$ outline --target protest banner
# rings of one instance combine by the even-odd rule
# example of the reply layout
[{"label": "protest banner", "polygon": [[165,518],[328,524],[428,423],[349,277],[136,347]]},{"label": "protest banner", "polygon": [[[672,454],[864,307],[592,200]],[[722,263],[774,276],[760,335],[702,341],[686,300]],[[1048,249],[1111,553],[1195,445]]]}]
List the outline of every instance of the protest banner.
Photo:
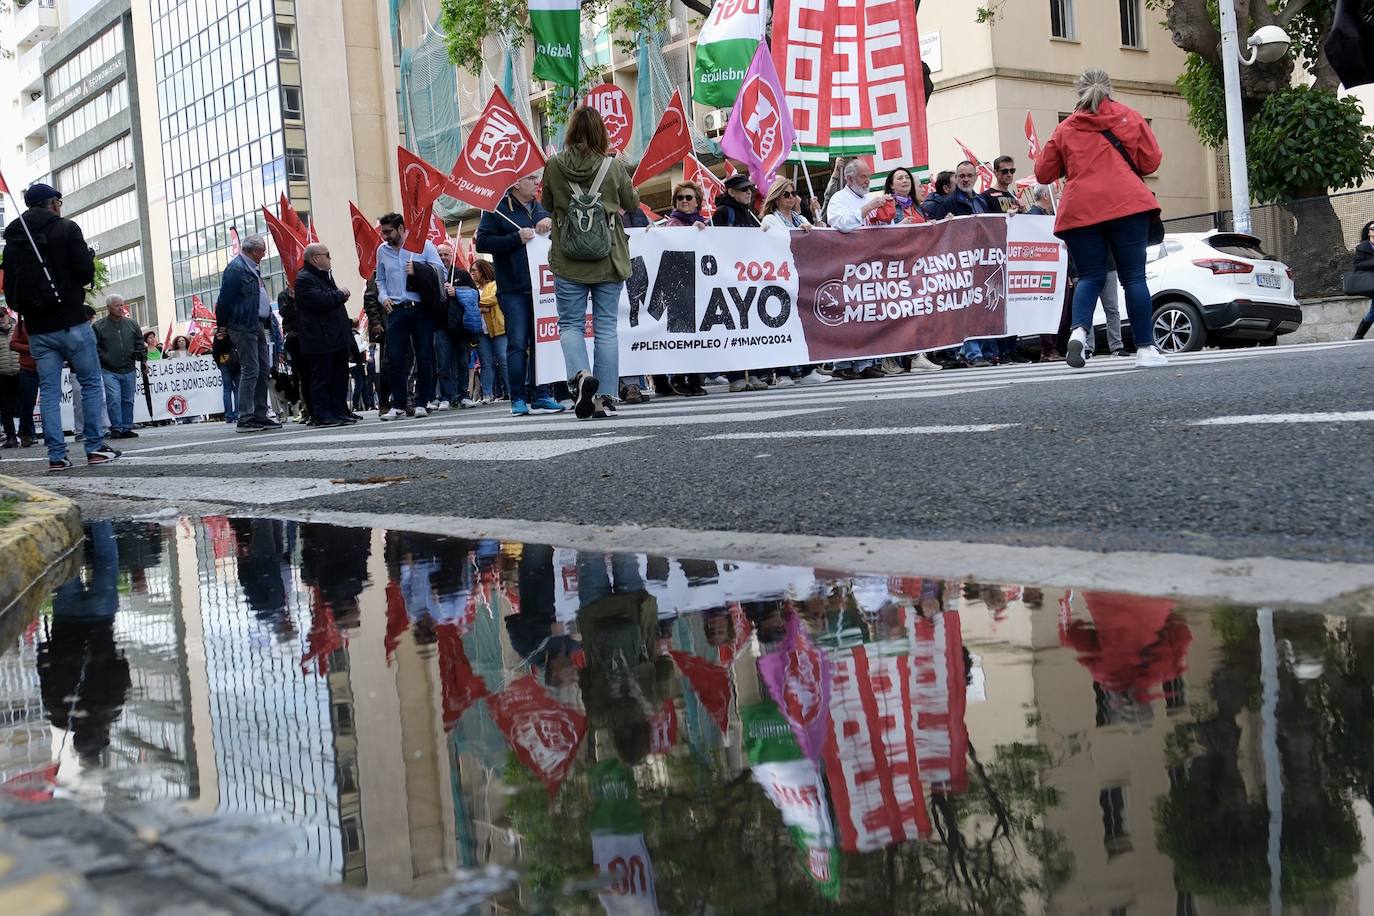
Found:
[{"label": "protest banner", "polygon": [[[846,234],[821,229],[808,234],[746,229],[659,228],[629,231],[632,274],[622,295],[619,334],[621,375],[728,371],[907,354],[957,346],[967,339],[1056,332],[1067,263],[1051,233],[1052,217],[988,215],[914,226],[873,228]],[[527,247],[535,296],[537,364],[540,384],[565,379],[546,238],[535,238]],[[1007,295],[1008,240],[1018,242],[1018,284],[1036,287]],[[588,315],[585,334],[590,352],[591,323]]]},{"label": "protest banner", "polygon": [[[150,398],[145,398],[143,375],[138,373],[134,404],[134,422],[139,423],[223,413],[223,388],[220,370],[209,356],[192,358],[155,360],[147,363]],[[72,402],[74,381],[69,370],[63,370],[61,412],[64,428],[70,431],[73,427],[73,411]],[[147,405],[150,399],[154,408],[150,417]],[[104,401],[104,390],[102,386],[102,405]]]}]

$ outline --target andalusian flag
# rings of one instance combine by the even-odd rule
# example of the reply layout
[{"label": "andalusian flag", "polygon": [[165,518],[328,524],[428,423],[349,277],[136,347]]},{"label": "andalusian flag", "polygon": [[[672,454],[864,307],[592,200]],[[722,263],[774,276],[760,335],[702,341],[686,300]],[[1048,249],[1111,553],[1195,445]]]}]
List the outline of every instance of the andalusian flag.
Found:
[{"label": "andalusian flag", "polygon": [[746,10],[747,3],[721,1],[716,3],[699,35],[694,80],[693,97],[697,102],[719,108],[733,108],[743,81],[763,35],[766,5],[753,3],[751,12]]},{"label": "andalusian flag", "polygon": [[560,85],[577,86],[579,81],[580,47],[580,0],[529,0],[531,27],[535,42],[534,76]]}]

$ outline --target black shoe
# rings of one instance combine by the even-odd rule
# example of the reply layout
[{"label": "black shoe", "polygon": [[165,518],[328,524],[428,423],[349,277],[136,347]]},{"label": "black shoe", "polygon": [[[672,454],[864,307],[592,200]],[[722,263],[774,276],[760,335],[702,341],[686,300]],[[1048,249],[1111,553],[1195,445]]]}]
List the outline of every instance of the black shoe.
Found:
[{"label": "black shoe", "polygon": [[709,392],[701,385],[699,384],[694,386],[690,386],[682,393],[688,397],[695,397],[706,396]]},{"label": "black shoe", "polygon": [[350,412],[346,415],[346,419],[349,419],[355,422],[361,422],[364,418],[356,412]]},{"label": "black shoe", "polygon": [[876,365],[867,367],[858,374],[860,378],[868,380],[885,378],[886,374],[879,368]]},{"label": "black shoe", "polygon": [[104,445],[94,451],[87,453],[87,460],[88,466],[96,466],[106,464],[116,460],[123,454],[121,452],[112,448],[107,445]]},{"label": "black shoe", "polygon": [[1005,362],[1016,364],[1029,364],[1031,360],[1018,352],[1015,352],[1003,358],[1004,363]]},{"label": "black shoe", "polygon": [[326,419],[322,420],[313,420],[309,425],[319,428],[332,428],[347,425],[344,421],[337,419]]},{"label": "black shoe", "polygon": [[253,418],[249,422],[265,430],[278,430],[283,428],[283,424],[269,418]]},{"label": "black shoe", "polygon": [[60,472],[73,468],[72,462],[67,458],[56,460],[49,460],[47,470],[49,472]]},{"label": "black shoe", "polygon": [[579,420],[591,418],[598,407],[595,398],[599,384],[598,380],[590,373],[584,371],[578,373],[573,382],[575,386],[575,414]]},{"label": "black shoe", "polygon": [[1353,340],[1360,340],[1364,339],[1367,333],[1374,324],[1374,320],[1361,320],[1354,335]]},{"label": "black shoe", "polygon": [[856,380],[860,378],[860,374],[856,372],[851,368],[836,369],[832,374],[832,379],[843,380]]},{"label": "black shoe", "polygon": [[984,368],[992,366],[994,364],[986,359],[978,356],[967,363],[970,368]]},{"label": "black shoe", "polygon": [[338,418],[343,425],[353,425],[359,422],[362,419],[350,413]]},{"label": "black shoe", "polygon": [[19,448],[19,440],[14,437],[7,437],[1,445],[0,448],[9,449]]},{"label": "black shoe", "polygon": [[602,395],[594,398],[595,404],[595,408],[592,414],[592,418],[599,419],[605,419],[613,417],[617,415],[617,409],[613,399],[608,396]]},{"label": "black shoe", "polygon": [[266,427],[257,424],[253,420],[249,419],[236,422],[235,431],[238,433],[255,433],[265,431]]},{"label": "black shoe", "polygon": [[35,441],[34,437],[22,436],[20,438],[20,447],[25,449],[33,447]]}]

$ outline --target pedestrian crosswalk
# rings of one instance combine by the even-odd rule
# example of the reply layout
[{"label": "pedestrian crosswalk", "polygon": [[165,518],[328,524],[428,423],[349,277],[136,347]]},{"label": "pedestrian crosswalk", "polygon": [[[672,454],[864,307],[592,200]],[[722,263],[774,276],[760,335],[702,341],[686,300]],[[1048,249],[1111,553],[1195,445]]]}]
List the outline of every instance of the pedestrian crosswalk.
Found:
[{"label": "pedestrian crosswalk", "polygon": [[[276,432],[239,437],[230,428],[205,424],[158,429],[125,449],[126,460],[108,468],[79,471],[44,481],[58,488],[122,495],[148,495],[145,474],[204,474],[185,491],[202,499],[260,505],[309,499],[319,495],[389,485],[354,481],[395,474],[412,478],[423,468],[454,463],[533,462],[621,448],[720,448],[739,442],[774,440],[817,443],[844,437],[984,435],[1017,427],[1016,417],[921,425],[919,409],[857,425],[848,419],[858,407],[953,398],[1028,385],[1086,385],[1133,378],[1146,385],[1161,377],[1241,360],[1300,359],[1316,351],[1352,345],[1341,343],[1206,352],[1172,357],[1167,369],[1139,370],[1131,359],[1098,358],[1079,372],[1057,363],[906,374],[886,378],[733,393],[717,387],[708,397],[657,399],[623,408],[614,421],[580,422],[567,413],[514,418],[500,405],[436,414],[426,418],[383,424],[371,419],[353,426],[326,430],[296,426]],[[241,477],[267,467],[275,467],[275,479],[243,486]],[[339,466],[368,467],[366,475],[340,474]],[[159,477],[159,489],[174,485],[181,477]]]}]

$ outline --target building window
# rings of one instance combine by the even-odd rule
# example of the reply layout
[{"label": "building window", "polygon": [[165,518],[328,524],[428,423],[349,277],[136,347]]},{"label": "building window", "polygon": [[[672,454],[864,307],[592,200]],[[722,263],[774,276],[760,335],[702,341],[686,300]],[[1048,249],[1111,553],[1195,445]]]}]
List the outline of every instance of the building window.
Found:
[{"label": "building window", "polygon": [[56,97],[65,92],[109,61],[122,53],[124,48],[122,27],[116,23],[91,42],[75,55],[57,68],[48,77],[49,96]]},{"label": "building window", "polygon": [[284,117],[288,120],[294,120],[298,121],[302,119],[302,91],[299,87],[283,86],[282,91],[283,111]]},{"label": "building window", "polygon": [[126,305],[129,310],[131,318],[140,326],[146,328],[153,326],[153,320],[146,299],[142,298],[126,300]]},{"label": "building window", "polygon": [[97,96],[55,122],[52,128],[53,140],[58,147],[64,146],[93,129],[107,119],[128,108],[128,86],[126,80],[121,79]]},{"label": "building window", "polygon": [[141,275],[143,271],[141,246],[136,246],[107,255],[102,255],[101,259],[105,265],[107,272],[107,282],[113,283],[125,280]]},{"label": "building window", "polygon": [[106,176],[126,168],[132,160],[132,148],[130,135],[126,135],[94,152],[59,170],[56,175],[57,188],[65,195],[71,195],[81,188]]},{"label": "building window", "polygon": [[1127,790],[1124,785],[1101,790],[1099,800],[1104,828],[1104,846],[1110,856],[1114,856],[1131,849],[1127,809]]},{"label": "building window", "polygon": [[292,60],[296,57],[295,30],[294,26],[287,24],[277,24],[276,29],[276,36],[278,56]]},{"label": "building window", "polygon": [[1141,0],[1119,0],[1119,4],[1122,46],[1132,48],[1144,48],[1143,34],[1141,28]]},{"label": "building window", "polygon": [[101,203],[79,213],[63,214],[79,224],[87,240],[137,219],[139,215],[135,191],[131,191]]},{"label": "building window", "polygon": [[1050,0],[1051,26],[1052,36],[1056,38],[1075,40],[1076,36],[1076,20],[1074,6],[1075,0]]},{"label": "building window", "polygon": [[307,161],[305,151],[287,149],[285,155],[287,180],[307,180]]}]

